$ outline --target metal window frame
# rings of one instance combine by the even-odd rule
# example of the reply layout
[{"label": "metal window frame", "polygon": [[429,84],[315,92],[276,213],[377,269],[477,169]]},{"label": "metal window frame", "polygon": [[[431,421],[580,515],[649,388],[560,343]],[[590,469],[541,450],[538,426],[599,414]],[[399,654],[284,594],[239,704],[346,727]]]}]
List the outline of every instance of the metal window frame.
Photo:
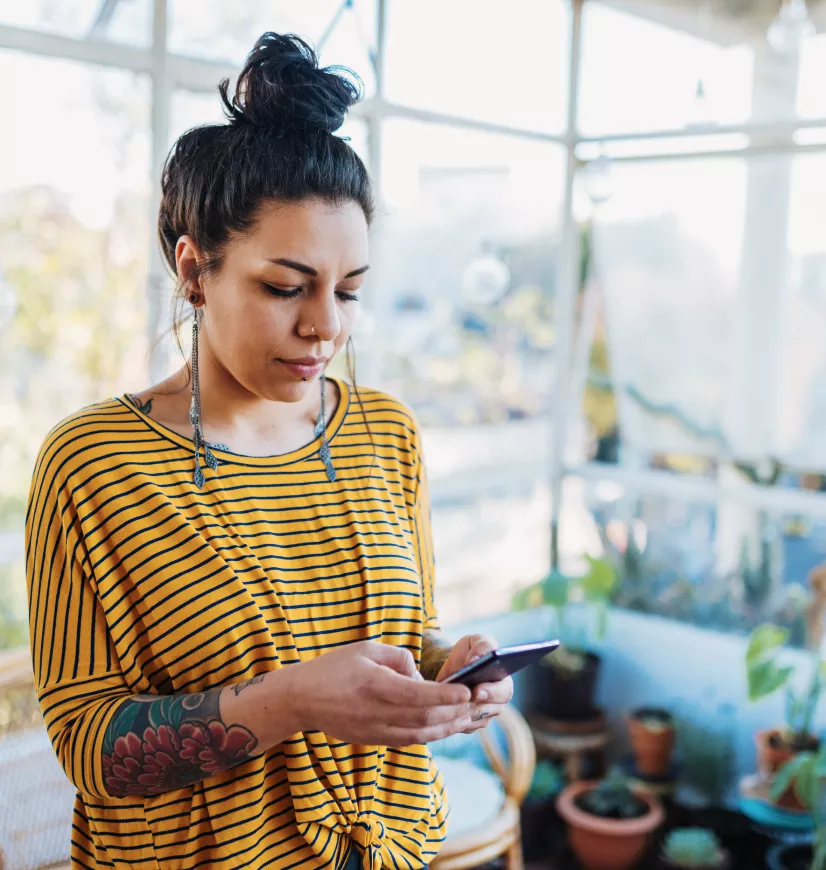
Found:
[{"label": "metal window frame", "polygon": [[[566,127],[559,135],[400,105],[387,100],[384,94],[384,63],[386,43],[387,0],[373,0],[377,3],[376,64],[376,94],[354,107],[353,116],[367,122],[369,156],[374,177],[380,178],[383,121],[399,118],[554,144],[565,148],[566,162],[561,221],[562,256],[558,265],[558,294],[555,306],[559,338],[556,351],[555,400],[548,481],[553,495],[550,536],[552,561],[557,558],[556,534],[563,482],[567,476],[614,481],[636,492],[657,492],[691,500],[717,502],[731,498],[756,506],[826,517],[826,497],[790,490],[746,486],[730,491],[712,481],[683,480],[654,471],[636,471],[593,464],[568,465],[563,456],[571,417],[570,384],[578,277],[579,235],[572,201],[577,175],[585,163],[578,156],[578,149],[615,143],[666,142],[708,136],[710,147],[718,135],[742,134],[752,141],[742,147],[655,151],[613,157],[618,162],[648,162],[753,156],[772,153],[794,154],[826,151],[826,134],[823,143],[801,144],[789,141],[794,131],[826,128],[826,118],[787,120],[774,123],[697,127],[680,130],[607,133],[597,136],[579,134],[577,123],[583,4],[600,0],[568,0],[571,14],[568,101]],[[170,97],[174,90],[213,91],[218,80],[238,73],[234,65],[167,52],[166,48],[168,0],[153,0],[153,40],[148,49],[96,39],[76,39],[57,34],[0,24],[0,49],[131,71],[151,77],[152,216],[158,201],[160,174],[168,143]],[[153,341],[161,328],[165,278],[153,226],[149,284],[150,319]],[[12,561],[0,552],[0,565]]]}]

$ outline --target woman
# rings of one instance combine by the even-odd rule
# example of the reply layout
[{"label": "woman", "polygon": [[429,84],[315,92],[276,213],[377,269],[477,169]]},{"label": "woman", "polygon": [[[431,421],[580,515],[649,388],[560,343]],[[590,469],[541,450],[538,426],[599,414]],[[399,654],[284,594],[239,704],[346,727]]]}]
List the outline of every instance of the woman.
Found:
[{"label": "woman", "polygon": [[41,448],[32,485],[26,531],[32,653],[40,704],[58,758],[77,789],[71,850],[74,867],[187,868],[420,867],[435,855],[445,832],[447,811],[442,783],[425,743],[485,726],[512,696],[511,680],[470,690],[439,680],[493,647],[489,639],[471,635],[452,645],[441,635],[433,602],[433,565],[427,489],[418,430],[409,412],[393,398],[324,376],[330,361],[347,345],[367,264],[372,201],[366,169],[347,143],[332,135],[359,94],[351,80],[319,67],[311,49],[296,38],[265,33],[251,52],[233,97],[221,86],[229,124],[192,129],[176,142],[165,167],[158,228],[163,251],[179,282],[179,299],[194,310],[191,362],[166,383],[85,409],[57,426]]}]

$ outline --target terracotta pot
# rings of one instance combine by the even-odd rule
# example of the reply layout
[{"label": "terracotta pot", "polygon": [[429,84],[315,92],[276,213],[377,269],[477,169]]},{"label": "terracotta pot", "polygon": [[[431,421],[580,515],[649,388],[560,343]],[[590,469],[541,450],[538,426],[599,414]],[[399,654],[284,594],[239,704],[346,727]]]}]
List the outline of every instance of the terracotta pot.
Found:
[{"label": "terracotta pot", "polygon": [[[643,708],[634,712],[628,719],[628,726],[636,764],[637,772],[644,776],[659,777],[665,776],[670,769],[675,740],[675,732],[670,715],[665,711]],[[658,714],[665,720],[662,728],[652,729],[645,726],[644,721],[647,715],[653,718]]]},{"label": "terracotta pot", "polygon": [[[820,743],[816,738],[812,737],[811,745],[795,749],[782,742],[783,731],[776,728],[758,731],[755,735],[758,769],[762,776],[770,778],[788,762],[804,749],[816,750]],[[792,784],[775,802],[778,806],[793,810],[801,811],[806,808],[798,801]]]},{"label": "terracotta pot", "polygon": [[633,819],[607,819],[592,815],[580,809],[575,802],[578,796],[596,787],[597,783],[593,781],[580,781],[565,787],[557,801],[557,810],[566,822],[569,842],[584,870],[628,870],[636,865],[647,849],[651,835],[664,821],[664,812],[662,806],[656,798],[639,792],[634,792],[649,806],[649,812],[644,816]]}]

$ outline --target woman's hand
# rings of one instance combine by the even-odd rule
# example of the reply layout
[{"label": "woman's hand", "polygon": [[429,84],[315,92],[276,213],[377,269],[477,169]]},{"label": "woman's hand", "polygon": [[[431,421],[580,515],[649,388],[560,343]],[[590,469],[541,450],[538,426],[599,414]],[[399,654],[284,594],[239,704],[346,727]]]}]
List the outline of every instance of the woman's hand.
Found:
[{"label": "woman's hand", "polygon": [[[494,717],[498,716],[502,709],[513,698],[513,679],[509,676],[504,679],[494,683],[481,684],[473,688],[472,699],[472,722],[469,727],[463,729],[463,733],[471,733],[487,726]],[[472,663],[484,655],[497,649],[498,645],[494,638],[484,635],[476,634],[464,636],[455,644],[437,676],[437,683],[463,667]]]},{"label": "woman's hand", "polygon": [[348,743],[394,747],[428,743],[468,729],[472,726],[471,692],[467,687],[423,680],[409,651],[399,647],[368,641],[344,646],[306,662],[285,667],[281,672],[287,680],[287,700],[296,713],[300,731],[318,730]]}]

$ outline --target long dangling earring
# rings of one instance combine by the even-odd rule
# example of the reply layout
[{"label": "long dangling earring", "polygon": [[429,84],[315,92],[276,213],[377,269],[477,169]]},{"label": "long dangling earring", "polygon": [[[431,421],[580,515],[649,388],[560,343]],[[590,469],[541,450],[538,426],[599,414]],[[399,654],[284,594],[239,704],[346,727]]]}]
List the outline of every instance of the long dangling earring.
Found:
[{"label": "long dangling earring", "polygon": [[331,455],[329,444],[327,440],[326,423],[326,374],[322,373],[321,380],[321,405],[315,429],[315,433],[316,437],[321,436],[322,442],[319,452],[319,456],[325,468],[328,479],[331,483],[336,480],[336,471],[333,465]]},{"label": "long dangling earring", "polygon": [[214,470],[218,468],[218,462],[204,438],[203,430],[199,373],[199,346],[198,342],[200,317],[199,310],[195,309],[193,317],[191,363],[191,401],[189,419],[193,427],[194,455],[195,462],[194,483],[200,489],[204,487],[205,479],[200,462],[200,448],[204,448],[204,460],[207,466]]}]

